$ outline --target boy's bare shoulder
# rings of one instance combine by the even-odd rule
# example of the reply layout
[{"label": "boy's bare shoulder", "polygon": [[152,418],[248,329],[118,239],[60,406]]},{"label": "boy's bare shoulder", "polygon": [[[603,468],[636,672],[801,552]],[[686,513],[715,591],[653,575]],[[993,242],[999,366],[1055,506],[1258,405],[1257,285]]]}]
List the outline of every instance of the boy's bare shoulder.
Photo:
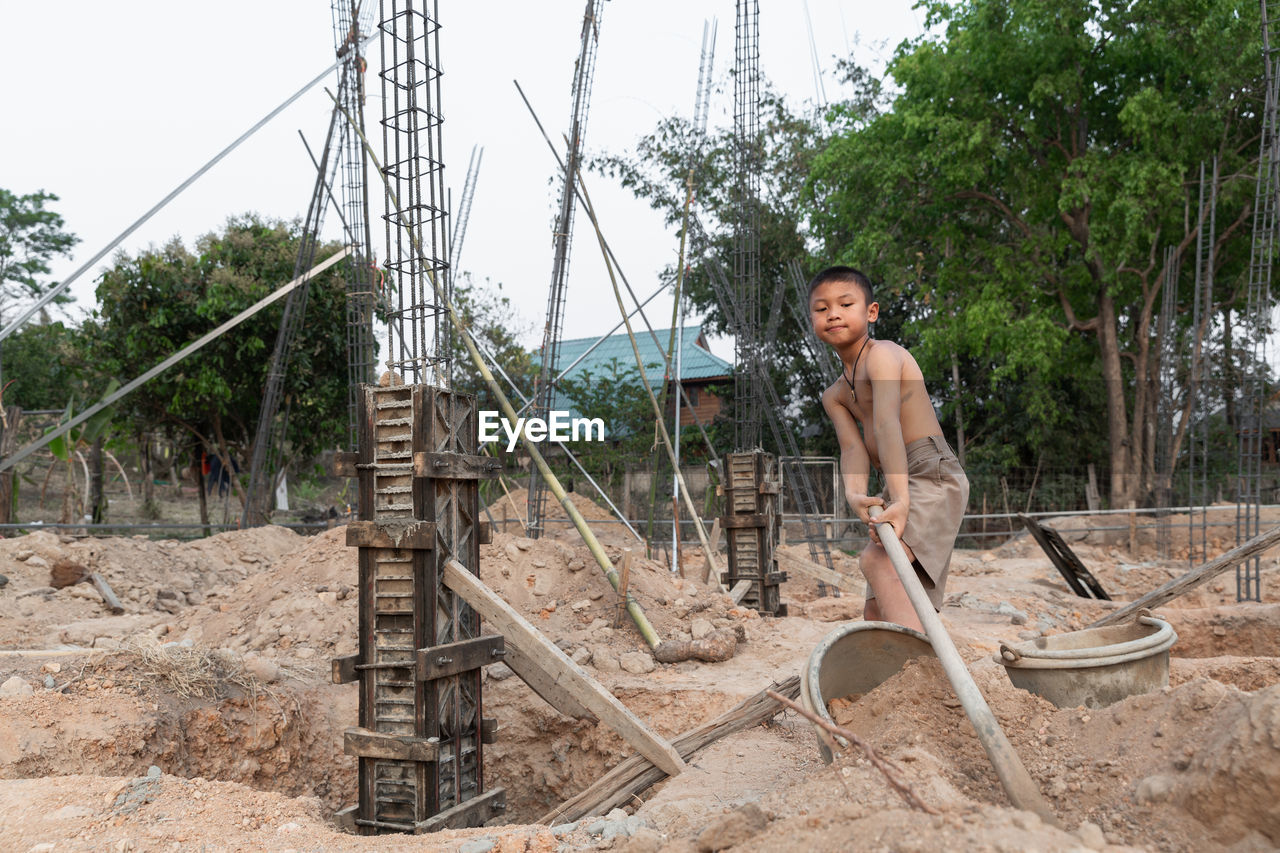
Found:
[{"label": "boy's bare shoulder", "polygon": [[826,407],[829,411],[833,406],[845,406],[843,398],[844,384],[841,379],[838,379],[825,389],[820,397],[825,409]]}]

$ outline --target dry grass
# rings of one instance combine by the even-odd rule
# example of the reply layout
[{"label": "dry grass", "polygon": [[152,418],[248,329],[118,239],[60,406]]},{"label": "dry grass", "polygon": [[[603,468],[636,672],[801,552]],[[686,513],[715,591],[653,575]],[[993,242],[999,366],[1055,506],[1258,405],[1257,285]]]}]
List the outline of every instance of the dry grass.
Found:
[{"label": "dry grass", "polygon": [[155,678],[181,697],[210,699],[225,698],[229,693],[229,688],[236,687],[253,696],[263,691],[261,683],[246,670],[239,656],[222,651],[172,644],[162,644],[157,641],[135,641],[123,645],[120,651],[138,657],[137,674]]}]

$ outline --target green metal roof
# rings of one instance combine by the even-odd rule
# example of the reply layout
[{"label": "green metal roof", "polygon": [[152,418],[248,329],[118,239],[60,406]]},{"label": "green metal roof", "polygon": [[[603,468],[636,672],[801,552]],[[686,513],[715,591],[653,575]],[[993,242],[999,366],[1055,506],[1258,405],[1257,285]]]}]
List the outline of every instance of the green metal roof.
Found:
[{"label": "green metal roof", "polygon": [[[601,339],[597,337],[561,341],[559,356],[559,372],[571,366],[565,378],[582,380],[588,372],[596,381],[604,381],[613,375],[610,365],[616,359],[620,373],[635,376],[636,357],[626,332]],[[684,381],[732,376],[732,364],[714,355],[697,343],[702,339],[702,325],[684,326],[678,336],[681,357],[680,374]],[[636,338],[641,357],[646,366],[645,374],[656,393],[661,389],[664,372],[660,351],[647,331],[641,328]],[[573,418],[591,416],[582,412],[557,387],[550,409],[568,411]],[[671,328],[653,330],[664,351],[670,340]],[[535,364],[539,363],[540,353],[536,350],[531,354]],[[606,423],[606,434],[612,432]]]},{"label": "green metal roof", "polygon": [[[577,362],[567,374],[567,378],[580,379],[588,372],[598,379],[611,375],[609,364],[616,359],[620,368],[633,373],[636,359],[631,343],[626,333],[620,333],[606,338],[597,345],[598,337],[584,338],[561,341],[558,366],[561,371]],[[701,324],[682,327],[678,336],[680,351],[680,375],[683,380],[695,380],[731,376],[732,364],[716,356],[697,343],[703,337]],[[661,351],[647,331],[641,328],[636,331],[636,341],[642,359],[646,366],[645,375],[651,384],[659,387],[664,375]],[[671,328],[654,330],[663,351],[671,339]],[[540,354],[535,351],[533,357],[536,364]]]}]

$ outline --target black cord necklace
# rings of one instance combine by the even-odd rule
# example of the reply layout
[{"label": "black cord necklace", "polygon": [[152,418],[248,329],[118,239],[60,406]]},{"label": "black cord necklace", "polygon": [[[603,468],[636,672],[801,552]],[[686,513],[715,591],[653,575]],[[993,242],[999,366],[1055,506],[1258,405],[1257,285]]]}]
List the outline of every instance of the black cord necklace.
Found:
[{"label": "black cord necklace", "polygon": [[868,335],[856,356],[849,376],[845,376],[842,370],[842,374],[851,390],[853,397],[853,403],[857,403],[856,389],[854,385],[854,381],[850,377],[856,377],[856,369],[863,351],[871,339]]}]

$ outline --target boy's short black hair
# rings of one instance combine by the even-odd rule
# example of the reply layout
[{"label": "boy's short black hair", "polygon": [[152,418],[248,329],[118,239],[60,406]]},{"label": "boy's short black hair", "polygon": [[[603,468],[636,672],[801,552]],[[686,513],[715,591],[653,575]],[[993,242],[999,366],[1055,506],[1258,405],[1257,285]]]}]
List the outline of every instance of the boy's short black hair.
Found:
[{"label": "boy's short black hair", "polygon": [[835,281],[856,284],[862,289],[867,304],[873,303],[874,299],[873,287],[869,278],[859,270],[848,266],[837,265],[825,268],[814,276],[809,283],[809,296],[812,297],[813,290],[826,283]]}]

